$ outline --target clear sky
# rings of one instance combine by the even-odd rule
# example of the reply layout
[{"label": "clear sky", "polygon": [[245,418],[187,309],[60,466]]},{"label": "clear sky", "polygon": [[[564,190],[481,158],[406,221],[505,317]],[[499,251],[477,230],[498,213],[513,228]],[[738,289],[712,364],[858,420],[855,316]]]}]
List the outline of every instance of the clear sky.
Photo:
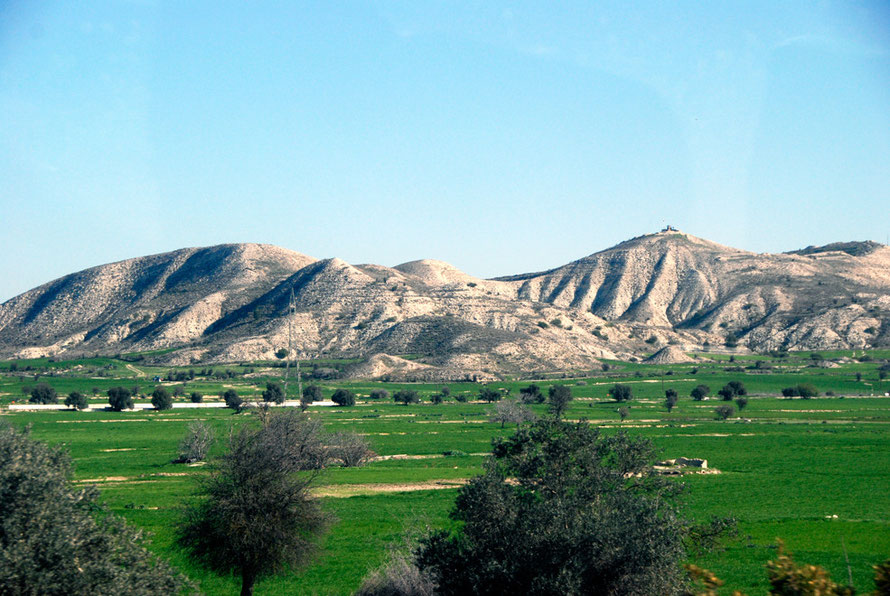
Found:
[{"label": "clear sky", "polygon": [[552,268],[670,223],[687,232],[746,250],[776,252],[835,241],[870,239],[885,242],[890,231],[890,2],[471,2],[124,2],[0,1],[0,301],[59,276],[97,264],[185,247],[232,242],[267,242],[316,256],[390,265],[421,258],[442,259],[477,277],[505,275]]}]

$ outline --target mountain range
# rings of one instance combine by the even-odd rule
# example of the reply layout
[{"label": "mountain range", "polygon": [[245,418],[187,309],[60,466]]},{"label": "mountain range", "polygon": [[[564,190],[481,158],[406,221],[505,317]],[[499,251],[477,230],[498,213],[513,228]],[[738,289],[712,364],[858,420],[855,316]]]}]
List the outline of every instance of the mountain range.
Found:
[{"label": "mountain range", "polygon": [[[593,368],[603,359],[638,359],[671,345],[671,353],[694,350],[857,349],[890,345],[890,247],[872,242],[838,243],[781,254],[753,254],[670,229],[635,238],[552,270],[479,280],[441,261],[419,260],[392,267],[368,264],[352,265],[336,258],[322,260],[267,244],[234,244],[184,249],[95,267],[62,277],[0,304],[0,356],[10,358],[169,350],[156,359],[174,364],[272,359],[276,351],[291,344],[299,358],[356,358],[355,375],[370,377],[450,379],[464,376]],[[295,311],[288,317],[292,294]]]}]

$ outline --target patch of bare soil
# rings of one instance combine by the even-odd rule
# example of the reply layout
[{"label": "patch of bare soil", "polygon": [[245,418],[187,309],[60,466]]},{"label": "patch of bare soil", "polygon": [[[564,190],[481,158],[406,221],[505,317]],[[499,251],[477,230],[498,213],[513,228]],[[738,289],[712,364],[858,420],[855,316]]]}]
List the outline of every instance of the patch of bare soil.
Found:
[{"label": "patch of bare soil", "polygon": [[415,483],[369,484],[353,484],[318,487],[312,491],[313,496],[318,497],[345,498],[354,496],[396,492],[408,492],[457,488],[467,483],[465,479],[451,479],[449,480],[433,480],[425,482]]}]

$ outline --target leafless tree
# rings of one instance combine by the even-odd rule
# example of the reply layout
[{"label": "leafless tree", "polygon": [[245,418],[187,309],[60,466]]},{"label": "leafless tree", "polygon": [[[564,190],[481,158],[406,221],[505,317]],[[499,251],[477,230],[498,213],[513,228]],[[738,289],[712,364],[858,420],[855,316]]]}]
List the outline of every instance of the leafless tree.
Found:
[{"label": "leafless tree", "polygon": [[179,446],[179,458],[177,461],[181,463],[192,463],[204,460],[208,453],[214,441],[214,434],[212,428],[207,424],[201,421],[196,421],[189,425],[185,436]]},{"label": "leafless tree", "polygon": [[329,440],[330,448],[330,455],[332,460],[340,462],[344,467],[360,467],[376,455],[371,449],[367,440],[363,437],[355,433],[349,432],[340,432],[332,435]]},{"label": "leafless tree", "polygon": [[531,410],[515,400],[504,400],[497,403],[493,411],[489,417],[489,421],[494,422],[500,422],[503,428],[506,423],[516,423],[518,426],[525,422],[536,420],[536,415]]}]

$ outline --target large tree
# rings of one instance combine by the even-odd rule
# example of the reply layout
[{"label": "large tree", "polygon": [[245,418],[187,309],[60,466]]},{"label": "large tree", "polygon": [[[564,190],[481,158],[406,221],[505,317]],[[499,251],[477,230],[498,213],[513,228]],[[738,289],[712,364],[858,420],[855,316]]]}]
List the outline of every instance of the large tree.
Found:
[{"label": "large tree", "polygon": [[113,411],[121,411],[124,409],[134,409],[134,402],[130,390],[121,386],[108,389],[109,404]]},{"label": "large tree", "polygon": [[58,402],[58,396],[56,390],[52,387],[45,383],[38,383],[35,387],[31,389],[29,401],[32,403],[45,404],[54,404]]},{"label": "large tree", "polygon": [[550,387],[548,391],[548,398],[549,410],[557,419],[561,418],[570,401],[573,399],[571,388],[567,385],[557,384]]},{"label": "large tree", "polygon": [[650,442],[625,435],[605,436],[586,423],[574,424],[548,418],[518,430],[512,437],[496,440],[484,474],[473,479],[460,490],[452,518],[463,523],[456,529],[435,532],[422,541],[415,560],[421,571],[431,573],[442,595],[485,594],[603,594],[666,595],[679,593],[685,581],[679,563],[685,558],[684,539],[689,529],[671,501],[679,486],[656,475],[651,467],[656,455]]},{"label": "large tree", "polygon": [[266,575],[298,568],[307,563],[317,546],[317,539],[328,523],[317,499],[310,498],[309,488],[328,456],[321,424],[294,410],[287,410],[267,417],[262,428],[244,426],[230,438],[228,452],[218,459],[202,486],[202,497],[187,508],[177,541],[197,562],[220,574],[237,573],[242,579],[241,595],[252,595],[255,582]]},{"label": "large tree", "polygon": [[147,551],[141,531],[127,526],[122,519],[103,513],[97,501],[97,492],[94,487],[73,488],[70,484],[71,466],[69,457],[64,451],[33,440],[26,434],[3,424],[0,428],[0,594],[90,595],[95,594],[177,594],[186,584],[186,580],[168,565]]}]

